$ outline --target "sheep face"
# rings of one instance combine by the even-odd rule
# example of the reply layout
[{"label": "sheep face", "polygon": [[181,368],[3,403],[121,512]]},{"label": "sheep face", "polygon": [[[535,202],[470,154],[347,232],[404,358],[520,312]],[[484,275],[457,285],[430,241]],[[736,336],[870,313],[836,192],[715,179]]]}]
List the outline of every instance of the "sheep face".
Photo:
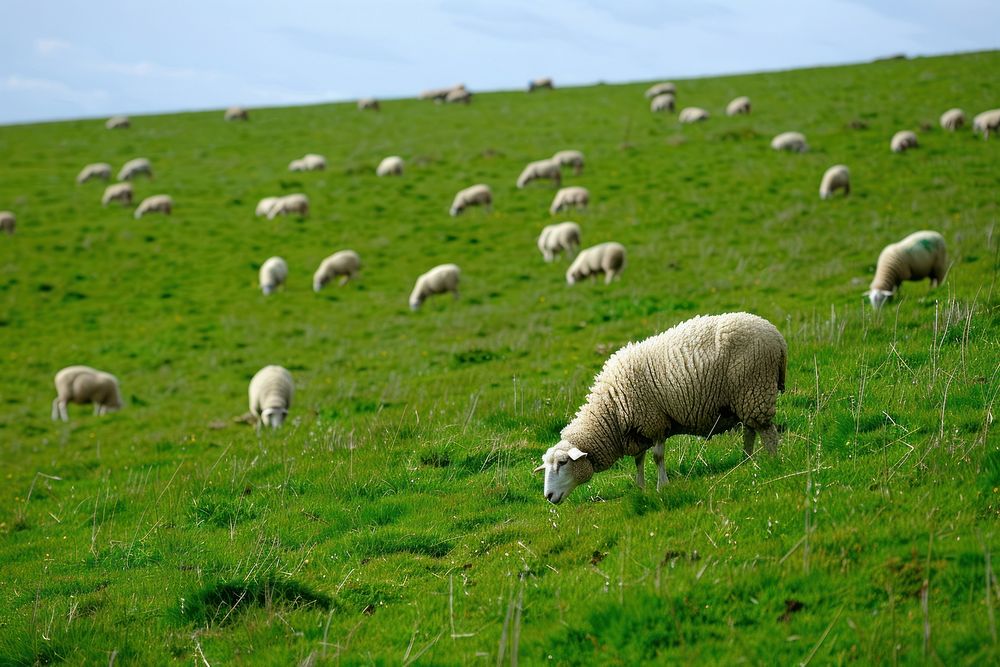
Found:
[{"label": "sheep face", "polygon": [[544,472],[544,481],[543,494],[548,501],[554,504],[558,504],[576,487],[589,481],[593,475],[593,466],[587,458],[587,454],[563,439],[556,445],[550,448],[542,457],[543,464],[535,468],[535,472]]},{"label": "sheep face", "polygon": [[878,309],[892,297],[893,293],[889,291],[877,289],[873,289],[868,292],[865,295],[869,300],[874,309]]},{"label": "sheep face", "polygon": [[449,213],[454,218],[464,211],[464,206],[460,204],[454,204],[450,209]]},{"label": "sheep face", "polygon": [[285,420],[288,410],[281,408],[266,408],[261,413],[261,421],[263,425],[276,429],[282,426]]}]

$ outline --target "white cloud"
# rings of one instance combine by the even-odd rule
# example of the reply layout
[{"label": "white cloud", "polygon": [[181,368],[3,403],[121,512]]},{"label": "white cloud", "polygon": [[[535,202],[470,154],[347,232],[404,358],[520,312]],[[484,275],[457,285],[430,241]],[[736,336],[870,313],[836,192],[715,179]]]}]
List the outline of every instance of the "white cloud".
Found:
[{"label": "white cloud", "polygon": [[35,41],[35,52],[43,56],[50,56],[62,51],[69,49],[73,45],[68,42],[63,40],[52,38],[40,38]]}]

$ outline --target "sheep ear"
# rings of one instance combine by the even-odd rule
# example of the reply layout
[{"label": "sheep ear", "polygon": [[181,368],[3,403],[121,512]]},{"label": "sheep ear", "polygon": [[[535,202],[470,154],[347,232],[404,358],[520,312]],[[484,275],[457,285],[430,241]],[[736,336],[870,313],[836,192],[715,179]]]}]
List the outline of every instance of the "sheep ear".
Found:
[{"label": "sheep ear", "polygon": [[545,467],[544,463],[535,468],[535,469],[531,472],[536,473],[544,471]]},{"label": "sheep ear", "polygon": [[574,461],[578,460],[587,456],[587,453],[582,451],[575,447],[574,447],[569,450],[568,454],[570,458]]}]

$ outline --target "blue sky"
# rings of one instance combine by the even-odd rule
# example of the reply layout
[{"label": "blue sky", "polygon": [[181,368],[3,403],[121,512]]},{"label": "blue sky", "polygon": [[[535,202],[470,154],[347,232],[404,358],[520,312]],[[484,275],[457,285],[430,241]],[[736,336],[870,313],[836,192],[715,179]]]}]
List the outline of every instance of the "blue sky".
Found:
[{"label": "blue sky", "polygon": [[220,0],[145,2],[42,0],[3,0],[0,29],[0,124],[25,121],[216,108],[237,104],[253,107],[352,99],[363,96],[400,97],[417,95],[421,89],[463,82],[473,91],[520,88],[531,78],[550,75],[558,85],[673,78],[863,61],[895,53],[926,55],[997,48],[1000,44],[1000,2],[975,0],[932,2],[921,0],[572,0],[402,0],[243,2]]}]

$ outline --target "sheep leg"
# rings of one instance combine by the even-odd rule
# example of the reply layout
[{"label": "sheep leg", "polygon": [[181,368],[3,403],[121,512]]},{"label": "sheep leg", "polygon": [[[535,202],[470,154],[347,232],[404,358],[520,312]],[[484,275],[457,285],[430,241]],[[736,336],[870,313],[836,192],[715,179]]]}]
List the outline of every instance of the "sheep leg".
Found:
[{"label": "sheep leg", "polygon": [[757,433],[754,429],[744,424],[743,438],[744,436],[744,453],[749,459],[753,454],[755,441]]},{"label": "sheep leg", "polygon": [[768,427],[760,431],[761,438],[769,454],[773,456],[777,454],[779,440],[776,427],[772,423]]},{"label": "sheep leg", "polygon": [[608,285],[612,282],[615,276],[615,275],[614,271],[609,271],[605,273],[605,284]]},{"label": "sheep leg", "polygon": [[64,421],[68,421],[68,414],[66,414],[66,408],[65,403],[61,401],[61,399],[57,397],[52,404],[52,411],[51,415],[53,422],[61,419]]},{"label": "sheep leg", "polygon": [[644,463],[646,455],[646,451],[644,450],[634,457],[636,465],[636,474],[635,478],[636,484],[639,489],[645,489],[644,470]]},{"label": "sheep leg", "polygon": [[342,286],[346,285],[349,281],[351,276],[349,274],[345,274],[340,280],[339,282],[339,286]]},{"label": "sheep leg", "polygon": [[657,491],[659,491],[666,486],[668,481],[664,464],[664,443],[661,442],[653,447],[653,455],[657,468],[658,475],[657,486]]}]

